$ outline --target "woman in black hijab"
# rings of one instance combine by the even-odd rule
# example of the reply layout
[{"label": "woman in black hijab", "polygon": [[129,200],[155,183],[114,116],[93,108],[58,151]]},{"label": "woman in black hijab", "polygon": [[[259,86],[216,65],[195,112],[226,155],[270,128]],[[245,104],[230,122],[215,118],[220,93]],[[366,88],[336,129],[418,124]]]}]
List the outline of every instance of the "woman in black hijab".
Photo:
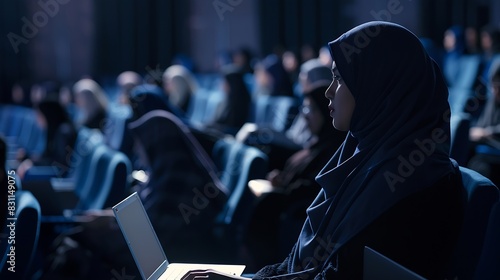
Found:
[{"label": "woman in black hijab", "polygon": [[162,95],[146,90],[134,92],[130,99],[130,104],[134,112],[134,120],[128,124],[135,143],[137,153],[146,166],[149,174],[149,180],[138,192],[161,242],[168,248],[169,256],[177,260],[192,261],[194,255],[200,257],[202,252],[206,253],[207,247],[210,243],[210,234],[200,235],[200,231],[208,231],[213,224],[215,217],[223,207],[227,197],[226,190],[217,177],[216,170],[211,160],[186,126],[180,119],[167,110],[167,106]]},{"label": "woman in black hijab", "polygon": [[[340,130],[350,130],[343,144],[315,179],[322,188],[315,200],[307,210],[307,217],[297,241],[290,254],[283,263],[265,267],[256,274],[254,279],[363,279],[363,246],[369,246],[415,272],[429,279],[442,279],[456,242],[461,224],[463,207],[461,179],[458,167],[449,157],[450,136],[448,94],[445,81],[436,63],[428,56],[416,35],[399,25],[386,22],[370,22],[356,27],[329,44],[334,62],[332,66],[334,80],[325,94],[330,101],[329,107],[334,126]],[[185,279],[190,279],[200,271],[189,274]]]}]

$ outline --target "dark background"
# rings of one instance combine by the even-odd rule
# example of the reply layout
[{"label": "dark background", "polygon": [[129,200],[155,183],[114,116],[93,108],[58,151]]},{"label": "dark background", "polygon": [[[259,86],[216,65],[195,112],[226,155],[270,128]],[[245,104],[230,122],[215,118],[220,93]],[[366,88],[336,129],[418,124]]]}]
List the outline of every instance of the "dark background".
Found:
[{"label": "dark background", "polygon": [[[125,70],[133,70],[143,74],[150,69],[164,69],[170,65],[175,55],[182,54],[192,57],[199,72],[214,72],[217,53],[245,46],[260,57],[275,50],[278,46],[298,52],[303,45],[310,45],[317,49],[359,23],[376,19],[375,15],[382,15],[389,5],[397,5],[401,11],[387,20],[405,25],[419,36],[430,38],[441,47],[443,34],[446,28],[454,24],[479,28],[489,23],[498,24],[500,12],[500,1],[490,0],[479,1],[465,0],[361,0],[354,1],[340,0],[138,0],[40,0],[0,0],[0,88],[3,99],[7,98],[13,83],[18,81],[32,83],[48,80],[55,80],[65,83],[70,83],[84,76],[92,76],[98,80],[103,77],[112,77]],[[23,18],[32,23],[36,14],[45,13],[43,7],[48,3],[57,4],[57,12],[47,16],[47,20],[27,42],[18,44],[18,53],[10,42],[8,34],[23,36],[22,29],[25,24]],[[217,11],[216,4],[230,9]]]}]

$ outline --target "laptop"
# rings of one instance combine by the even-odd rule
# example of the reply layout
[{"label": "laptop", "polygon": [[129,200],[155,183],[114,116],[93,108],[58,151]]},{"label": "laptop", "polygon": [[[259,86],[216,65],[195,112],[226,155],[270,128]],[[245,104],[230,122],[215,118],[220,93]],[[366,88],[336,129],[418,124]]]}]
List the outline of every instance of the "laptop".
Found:
[{"label": "laptop", "polygon": [[205,264],[169,263],[142,203],[136,192],[117,204],[112,208],[116,219],[141,275],[142,279],[146,280],[169,279],[181,279],[189,270],[211,269],[228,274],[240,276],[245,268],[245,265],[227,265]]},{"label": "laptop", "polygon": [[363,279],[366,280],[425,280],[427,279],[417,274],[369,247],[365,246],[364,251],[364,275]]}]

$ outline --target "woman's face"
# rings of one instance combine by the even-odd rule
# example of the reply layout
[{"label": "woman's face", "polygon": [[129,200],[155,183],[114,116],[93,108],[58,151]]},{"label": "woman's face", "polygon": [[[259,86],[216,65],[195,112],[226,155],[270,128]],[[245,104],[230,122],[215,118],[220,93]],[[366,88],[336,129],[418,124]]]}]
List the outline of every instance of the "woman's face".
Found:
[{"label": "woman's face", "polygon": [[332,65],[333,80],[326,92],[325,96],[329,101],[328,107],[330,110],[330,115],[333,119],[333,126],[337,129],[341,131],[348,131],[350,127],[351,120],[355,106],[355,100],[351,92],[343,80],[338,71],[336,67],[335,60]]},{"label": "woman's face", "polygon": [[319,134],[323,126],[323,123],[326,121],[321,113],[320,108],[318,108],[316,103],[309,97],[305,96],[303,101],[302,108],[302,114],[303,114],[306,121],[308,127],[312,134],[317,135]]}]

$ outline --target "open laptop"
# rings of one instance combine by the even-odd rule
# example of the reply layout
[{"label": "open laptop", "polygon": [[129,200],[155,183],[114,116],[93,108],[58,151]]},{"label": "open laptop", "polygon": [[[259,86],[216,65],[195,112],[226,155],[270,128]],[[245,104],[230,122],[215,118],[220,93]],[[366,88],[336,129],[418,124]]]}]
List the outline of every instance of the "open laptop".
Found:
[{"label": "open laptop", "polygon": [[211,269],[225,273],[240,276],[246,266],[242,265],[229,265],[199,264],[169,263],[142,203],[137,193],[134,193],[113,207],[112,208],[117,221],[131,252],[142,278],[146,280],[169,279],[181,279],[189,270]]},{"label": "open laptop", "polygon": [[364,251],[364,280],[426,280],[426,278],[422,277],[378,252],[374,250],[369,247],[365,246]]}]

